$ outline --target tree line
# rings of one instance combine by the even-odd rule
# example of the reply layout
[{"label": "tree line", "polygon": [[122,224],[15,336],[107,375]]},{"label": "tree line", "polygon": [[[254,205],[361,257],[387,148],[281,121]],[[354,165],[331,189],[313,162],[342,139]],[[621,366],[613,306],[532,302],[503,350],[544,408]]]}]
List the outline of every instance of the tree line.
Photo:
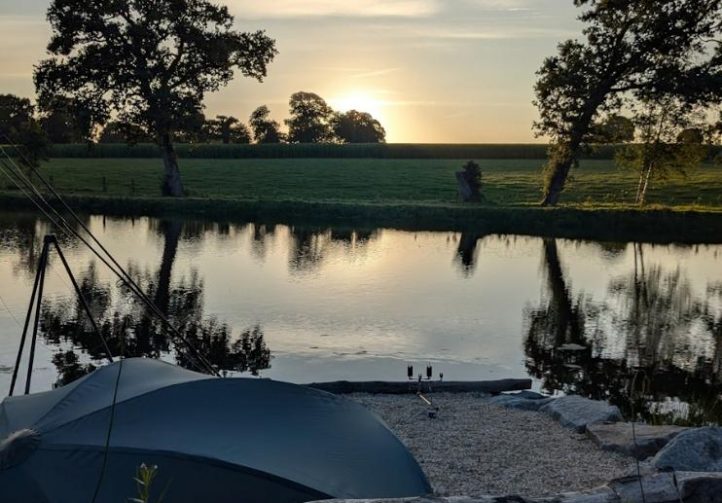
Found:
[{"label": "tree line", "polygon": [[[338,112],[332,109],[323,98],[311,92],[299,92],[292,95],[290,102],[290,118],[284,121],[288,131],[283,131],[279,122],[271,119],[269,107],[263,105],[254,110],[246,123],[233,116],[219,115],[209,120],[201,111],[187,117],[173,134],[174,141],[181,143],[265,144],[270,143],[385,143],[386,133],[381,123],[369,113],[353,110]],[[93,123],[92,114],[63,97],[47,103],[34,105],[29,99],[9,94],[0,95],[0,129],[9,141],[26,145],[33,136],[36,142],[49,144],[98,143],[151,143],[155,141],[153,134],[141,125],[111,119],[106,124]]]}]

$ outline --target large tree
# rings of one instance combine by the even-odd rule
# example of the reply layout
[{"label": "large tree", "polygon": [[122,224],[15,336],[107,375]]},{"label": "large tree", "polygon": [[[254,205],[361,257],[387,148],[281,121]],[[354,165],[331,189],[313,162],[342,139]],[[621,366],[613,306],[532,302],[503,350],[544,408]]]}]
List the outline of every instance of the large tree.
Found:
[{"label": "large tree", "polygon": [[[592,127],[599,116],[619,108],[623,98],[633,95],[649,97],[655,94],[690,94],[695,85],[688,82],[704,80],[706,75],[718,73],[720,62],[708,43],[720,36],[722,0],[574,0],[575,5],[587,8],[579,17],[585,25],[582,39],[561,42],[557,55],[546,59],[538,73],[539,77],[535,90],[540,119],[535,125],[536,132],[551,139],[550,155],[546,170],[543,205],[554,205],[558,202],[571,168],[576,165],[580,154],[593,138]],[[706,98],[715,93],[714,86],[705,86]]]},{"label": "large tree", "polygon": [[289,102],[290,112],[290,118],[285,121],[288,127],[288,141],[292,143],[321,143],[332,142],[335,138],[332,126],[335,113],[325,100],[315,93],[305,92],[297,92],[292,95]]},{"label": "large tree", "polygon": [[231,80],[236,69],[246,76],[261,80],[266,76],[267,66],[276,54],[275,42],[262,31],[243,33],[233,30],[234,20],[226,8],[204,0],[54,0],[47,13],[53,34],[47,49],[52,56],[36,66],[35,81],[41,101],[58,94],[73,99],[83,97],[103,107],[108,114],[114,113],[123,122],[141,125],[153,133],[161,149],[165,170],[163,194],[180,197],[184,192],[172,139],[175,133],[183,125],[188,117],[200,113],[205,93],[216,91]]},{"label": "large tree", "polygon": [[332,122],[334,133],[340,141],[347,143],[384,143],[386,139],[386,131],[378,120],[374,119],[371,114],[354,110],[343,113],[340,113],[335,116]]}]

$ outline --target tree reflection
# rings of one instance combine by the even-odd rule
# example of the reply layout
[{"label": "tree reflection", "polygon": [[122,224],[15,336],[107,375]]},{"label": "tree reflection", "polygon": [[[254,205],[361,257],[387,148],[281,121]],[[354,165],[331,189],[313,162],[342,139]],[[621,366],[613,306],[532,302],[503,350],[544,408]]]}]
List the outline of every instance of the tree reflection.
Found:
[{"label": "tree reflection", "polygon": [[484,235],[480,233],[471,231],[463,231],[459,239],[456,256],[456,260],[464,276],[468,277],[472,276],[476,268],[478,256],[478,245],[480,240],[483,239]]},{"label": "tree reflection", "polygon": [[[254,375],[270,367],[271,354],[265,343],[263,331],[259,325],[242,332],[239,337],[234,337],[229,325],[204,315],[203,300],[204,284],[195,271],[176,282],[172,282],[172,272],[180,239],[184,231],[181,222],[163,221],[157,226],[165,239],[160,266],[155,274],[130,266],[128,272],[141,289],[158,307],[193,346],[216,368],[224,372],[249,372]],[[115,289],[100,280],[95,266],[92,261],[88,268],[79,279],[82,294],[89,304],[101,332],[115,356],[163,358],[173,356],[177,364],[195,370],[200,370],[195,359],[189,356],[187,348],[182,342],[174,341],[163,323],[149,312],[145,305],[122,284]],[[82,351],[93,361],[99,361],[105,357],[104,347],[86,316],[78,299],[59,301],[47,299],[43,304],[41,334],[47,342],[59,348],[52,360],[59,373],[59,383],[66,383],[94,369],[93,364],[83,364],[76,350]]]},{"label": "tree reflection", "polygon": [[289,251],[289,264],[292,272],[312,272],[318,270],[331,250],[335,248],[341,248],[346,254],[363,252],[370,242],[377,238],[378,230],[371,230],[343,228],[314,228],[294,226],[290,228]]},{"label": "tree reflection", "polygon": [[[659,265],[646,265],[643,245],[634,245],[634,268],[630,275],[614,279],[610,282],[607,298],[600,302],[595,302],[581,294],[574,297],[563,271],[556,240],[546,239],[543,243],[543,257],[546,280],[545,299],[540,307],[526,310],[527,331],[525,339],[526,365],[531,375],[541,380],[543,388],[548,392],[561,391],[610,401],[619,406],[628,418],[637,415],[648,421],[703,423],[722,421],[722,410],[717,399],[720,389],[719,355],[720,351],[720,314],[711,315],[710,300],[696,299],[692,293],[691,285],[678,268],[666,272]],[[715,342],[712,358],[706,358],[702,347],[693,341],[703,339],[703,331]],[[622,347],[621,355],[610,354],[610,348]]]}]

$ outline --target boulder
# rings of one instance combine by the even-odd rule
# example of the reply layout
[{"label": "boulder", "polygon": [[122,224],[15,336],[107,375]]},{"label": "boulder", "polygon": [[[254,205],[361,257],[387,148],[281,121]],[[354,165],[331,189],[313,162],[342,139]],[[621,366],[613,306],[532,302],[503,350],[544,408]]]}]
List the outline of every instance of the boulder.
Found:
[{"label": "boulder", "polygon": [[659,470],[667,470],[671,469],[679,471],[700,472],[722,472],[722,427],[705,427],[690,429],[680,433],[661,450],[657,453],[652,462],[654,467]]},{"label": "boulder", "polygon": [[640,460],[653,456],[677,435],[689,428],[674,426],[657,426],[642,424],[634,425],[634,436],[633,434],[632,423],[600,423],[587,426],[587,433],[598,446],[604,450],[617,452],[634,457]]},{"label": "boulder", "polygon": [[554,399],[540,408],[540,411],[548,414],[558,420],[563,426],[571,428],[580,433],[584,432],[588,425],[605,422],[617,422],[622,420],[622,415],[618,408],[602,401],[595,401],[579,396],[571,395]]},{"label": "boulder", "polygon": [[713,473],[703,472],[679,472],[676,474],[682,498],[685,503],[717,503],[722,502],[722,473],[718,472]]},{"label": "boulder", "polygon": [[680,495],[673,473],[656,473],[654,474],[642,477],[640,485],[640,479],[635,476],[625,477],[611,481],[608,485],[614,492],[617,495],[618,501],[626,503],[672,503],[680,501]]}]

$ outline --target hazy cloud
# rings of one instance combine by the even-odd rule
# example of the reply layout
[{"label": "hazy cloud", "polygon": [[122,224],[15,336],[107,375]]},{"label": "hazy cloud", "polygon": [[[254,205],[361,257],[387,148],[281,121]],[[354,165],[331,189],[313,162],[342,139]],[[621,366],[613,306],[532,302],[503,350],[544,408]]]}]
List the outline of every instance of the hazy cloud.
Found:
[{"label": "hazy cloud", "polygon": [[276,0],[272,2],[253,0],[233,0],[228,3],[233,12],[245,18],[278,18],[335,16],[340,17],[420,17],[432,15],[440,10],[440,4],[438,0]]}]

